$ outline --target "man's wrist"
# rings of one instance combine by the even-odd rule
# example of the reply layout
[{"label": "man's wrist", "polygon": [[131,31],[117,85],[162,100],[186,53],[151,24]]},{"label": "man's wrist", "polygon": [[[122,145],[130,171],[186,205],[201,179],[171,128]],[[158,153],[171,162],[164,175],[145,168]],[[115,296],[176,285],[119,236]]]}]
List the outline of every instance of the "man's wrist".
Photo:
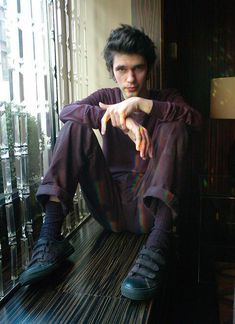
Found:
[{"label": "man's wrist", "polygon": [[149,99],[145,99],[141,98],[140,105],[140,110],[141,110],[147,114],[150,114],[152,110],[153,105],[153,101]]}]

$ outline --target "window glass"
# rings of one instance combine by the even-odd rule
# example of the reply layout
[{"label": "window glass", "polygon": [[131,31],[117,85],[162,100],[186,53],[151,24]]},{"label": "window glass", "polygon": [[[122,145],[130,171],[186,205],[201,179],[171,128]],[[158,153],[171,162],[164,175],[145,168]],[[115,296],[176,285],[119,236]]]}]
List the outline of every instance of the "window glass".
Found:
[{"label": "window glass", "polygon": [[22,58],[23,58],[23,37],[22,30],[20,29],[18,29],[18,34],[19,50],[19,57]]},{"label": "window glass", "polygon": [[[2,255],[3,264],[0,261],[0,297],[7,288],[7,284],[11,281],[13,286],[20,268],[25,267],[29,259],[30,244],[33,240],[33,227],[42,217],[41,209],[35,200],[35,192],[50,162],[52,149],[53,117],[55,102],[48,101],[52,98],[56,101],[56,93],[50,96],[47,94],[52,92],[54,88],[54,76],[49,77],[49,72],[55,69],[48,64],[49,51],[48,44],[52,40],[48,40],[49,32],[45,17],[47,1],[8,1],[0,0],[0,109],[0,217],[1,226],[0,237],[0,259]],[[3,267],[8,270],[8,275],[4,274]]]}]

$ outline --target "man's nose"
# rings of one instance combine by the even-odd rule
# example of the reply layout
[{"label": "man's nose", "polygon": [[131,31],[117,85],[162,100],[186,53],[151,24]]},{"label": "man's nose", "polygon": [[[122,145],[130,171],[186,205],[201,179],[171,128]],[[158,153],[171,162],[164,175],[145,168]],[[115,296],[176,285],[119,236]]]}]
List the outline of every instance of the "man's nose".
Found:
[{"label": "man's nose", "polygon": [[129,82],[133,82],[135,79],[135,75],[134,71],[130,70],[129,72],[128,70],[127,81]]}]

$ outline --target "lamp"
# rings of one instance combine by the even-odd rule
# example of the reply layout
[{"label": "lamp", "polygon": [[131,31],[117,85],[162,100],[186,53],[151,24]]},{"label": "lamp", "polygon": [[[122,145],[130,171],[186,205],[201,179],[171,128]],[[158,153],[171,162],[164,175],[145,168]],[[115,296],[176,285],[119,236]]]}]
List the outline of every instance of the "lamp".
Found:
[{"label": "lamp", "polygon": [[214,119],[235,119],[235,77],[226,77],[224,78],[220,78],[212,79],[211,84],[211,98],[210,117]]},{"label": "lamp", "polygon": [[[235,119],[235,77],[226,77],[222,78],[211,79],[211,96],[210,117],[213,119]],[[231,176],[235,179],[235,141],[233,141],[231,148],[230,146],[228,161],[228,169]]]}]

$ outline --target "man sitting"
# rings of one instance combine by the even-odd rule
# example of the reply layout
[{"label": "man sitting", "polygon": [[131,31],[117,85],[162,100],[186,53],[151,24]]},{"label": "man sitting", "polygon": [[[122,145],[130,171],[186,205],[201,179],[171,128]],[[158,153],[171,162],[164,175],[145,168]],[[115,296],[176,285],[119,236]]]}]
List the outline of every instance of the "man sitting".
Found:
[{"label": "man sitting", "polygon": [[[61,239],[61,226],[68,212],[72,209],[74,195],[79,182],[91,215],[106,229],[115,232],[127,231],[135,233],[149,233],[146,243],[141,250],[132,268],[122,284],[121,289],[123,295],[134,300],[141,300],[153,297],[160,287],[165,268],[171,230],[178,211],[178,201],[182,179],[184,158],[187,153],[188,136],[187,128],[198,129],[200,125],[200,114],[189,106],[176,90],[152,90],[147,88],[147,80],[156,58],[155,47],[151,39],[143,32],[128,25],[122,25],[110,32],[104,51],[104,58],[109,72],[119,87],[98,90],[86,98],[64,107],[59,118],[65,123],[60,132],[54,149],[52,162],[37,192],[37,198],[46,212],[45,221],[42,226],[39,239],[34,248],[31,262],[20,278],[20,284],[25,285],[42,279],[57,268],[62,260],[75,250],[66,240]],[[100,129],[103,139],[103,151],[100,147],[92,129]]]}]

